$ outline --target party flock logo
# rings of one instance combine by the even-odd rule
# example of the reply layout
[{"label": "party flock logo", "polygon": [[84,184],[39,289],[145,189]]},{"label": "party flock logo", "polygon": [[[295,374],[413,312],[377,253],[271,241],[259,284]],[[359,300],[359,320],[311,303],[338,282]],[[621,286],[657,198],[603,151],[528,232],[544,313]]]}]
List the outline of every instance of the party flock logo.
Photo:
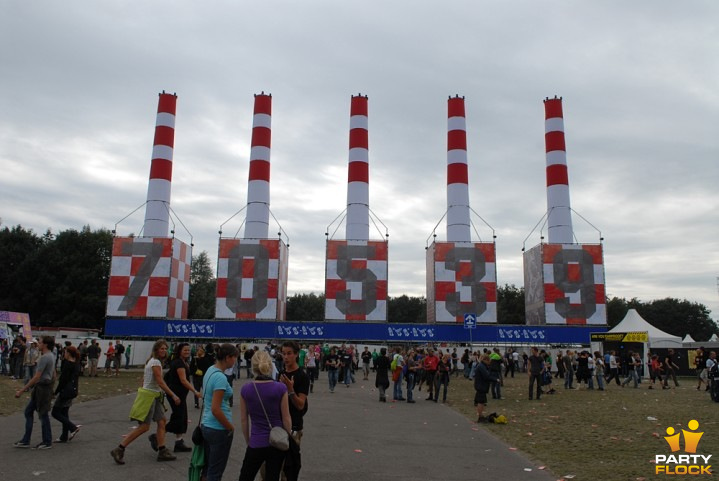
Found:
[{"label": "party flock logo", "polygon": [[[670,448],[672,454],[666,455],[663,454],[655,456],[655,474],[676,475],[699,475],[703,474],[712,475],[711,467],[710,463],[711,455],[696,454],[697,448],[703,432],[697,432],[699,426],[699,422],[691,419],[687,425],[689,431],[682,429],[681,433],[675,432],[674,427],[669,427],[665,430],[668,436],[664,437]],[[684,440],[684,454],[673,454],[680,451],[680,438],[683,434]]]}]

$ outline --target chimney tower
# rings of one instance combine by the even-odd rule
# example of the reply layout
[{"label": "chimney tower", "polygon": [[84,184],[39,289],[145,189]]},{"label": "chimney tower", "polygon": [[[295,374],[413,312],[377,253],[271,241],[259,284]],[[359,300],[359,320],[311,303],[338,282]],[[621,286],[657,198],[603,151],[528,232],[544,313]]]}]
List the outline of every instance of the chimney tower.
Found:
[{"label": "chimney tower", "polygon": [[369,241],[369,183],[368,142],[368,96],[357,95],[351,97],[349,148],[348,183],[346,229],[346,240]]},{"label": "chimney tower", "polygon": [[562,103],[562,99],[555,96],[554,100],[548,98],[544,99],[545,115],[546,174],[547,186],[548,240],[549,244],[574,244],[569,191]]},{"label": "chimney tower", "polygon": [[447,242],[471,242],[469,193],[468,188],[468,175],[466,129],[465,107],[464,98],[458,96],[450,97],[448,101],[447,140]]},{"label": "chimney tower", "polygon": [[169,229],[169,214],[174,144],[176,104],[177,98],[176,94],[168,94],[163,91],[159,96],[155,133],[147,198],[143,235],[147,237],[167,237]]},{"label": "chimney tower", "polygon": [[268,238],[270,194],[270,158],[271,136],[271,108],[272,96],[263,92],[255,97],[248,186],[247,214],[245,228],[245,239],[264,239]]}]

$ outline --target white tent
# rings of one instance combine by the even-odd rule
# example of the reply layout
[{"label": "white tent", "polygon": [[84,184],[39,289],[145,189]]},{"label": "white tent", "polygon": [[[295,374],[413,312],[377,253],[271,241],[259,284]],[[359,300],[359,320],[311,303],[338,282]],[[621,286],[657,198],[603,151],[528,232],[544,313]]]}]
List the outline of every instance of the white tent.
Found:
[{"label": "white tent", "polygon": [[669,334],[655,327],[642,318],[635,309],[630,309],[627,313],[623,320],[608,332],[648,332],[649,344],[654,347],[680,347],[682,343],[681,337]]},{"label": "white tent", "polygon": [[691,343],[697,342],[691,337],[690,333],[689,335],[688,333],[682,341],[682,344]]},{"label": "white tent", "polygon": [[717,337],[717,334],[713,334],[711,338],[710,338],[708,342],[719,342],[719,337]]}]

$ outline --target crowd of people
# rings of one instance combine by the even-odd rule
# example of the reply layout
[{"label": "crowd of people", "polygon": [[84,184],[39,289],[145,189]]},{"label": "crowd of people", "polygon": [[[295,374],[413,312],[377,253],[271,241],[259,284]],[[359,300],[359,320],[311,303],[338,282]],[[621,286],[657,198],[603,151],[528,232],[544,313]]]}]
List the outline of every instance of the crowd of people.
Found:
[{"label": "crowd of people", "polygon": [[[477,422],[488,422],[484,412],[489,398],[502,401],[502,387],[506,378],[525,373],[528,377],[528,399],[534,400],[555,392],[553,381],[558,380],[568,390],[581,388],[603,391],[613,380],[617,386],[639,388],[646,370],[649,375],[648,388],[670,389],[670,380],[678,387],[677,374],[678,366],[672,349],[662,356],[648,352],[644,363],[639,352],[622,353],[560,350],[555,353],[533,347],[528,354],[509,348],[503,352],[497,347],[473,352],[466,348],[460,356],[456,348],[440,349],[430,345],[410,348],[358,348],[354,345],[300,344],[290,340],[280,345],[248,346],[209,343],[205,345],[173,344],[160,340],[154,343],[151,354],[143,368],[143,379],[129,416],[139,425],[111,451],[115,463],[124,464],[126,451],[133,442],[156,426],[148,441],[160,462],[177,460],[177,454],[194,450],[185,439],[188,429],[188,395],[200,413],[199,427],[206,461],[202,474],[209,480],[220,480],[226,467],[236,425],[233,415],[233,380],[240,379],[243,369],[248,380],[239,391],[239,422],[246,447],[239,481],[252,480],[261,469],[265,480],[298,479],[301,465],[300,447],[303,433],[303,416],[308,411],[309,397],[322,370],[327,373],[329,393],[335,393],[338,384],[350,388],[361,375],[366,382],[373,372],[379,402],[387,402],[389,387],[393,402],[416,403],[415,393],[425,389],[426,401],[446,403],[451,379],[460,377],[473,382]],[[70,420],[70,407],[78,392],[80,376],[96,377],[102,350],[97,341],[83,342],[77,348],[66,341],[64,348],[47,336],[28,342],[20,336],[11,344],[4,344],[6,374],[24,382],[15,395],[32,392],[24,413],[26,421],[24,436],[14,445],[19,448],[30,448],[35,411],[40,421],[42,440],[36,449],[50,449],[53,443],[69,443],[82,428]],[[716,353],[699,348],[693,356],[699,390],[717,385],[709,381],[717,376]],[[106,351],[105,376],[118,376],[123,354],[128,368],[130,346],[109,342]],[[273,428],[284,429],[290,440],[288,449],[279,449],[269,442]],[[49,414],[62,423],[62,434],[53,442]],[[166,417],[166,406],[170,409],[169,421]]]},{"label": "crowd of people", "polygon": [[[96,339],[82,341],[77,347],[73,346],[77,351],[77,359],[80,369],[80,376],[98,377],[98,368],[101,357],[105,355],[104,370],[104,376],[117,376],[122,365],[124,355],[124,368],[129,370],[132,353],[132,345],[124,346],[121,341],[109,342],[104,352]],[[41,354],[38,339],[26,339],[23,335],[18,335],[10,343],[5,339],[0,339],[0,375],[8,376],[12,379],[23,380],[26,385],[36,372]],[[65,341],[64,345],[56,344],[52,350],[55,360],[56,370],[64,357],[64,349],[72,345],[70,341]]]},{"label": "crowd of people", "polygon": [[[540,400],[542,395],[557,393],[552,386],[554,378],[563,380],[564,389],[578,389],[582,387],[592,390],[604,391],[612,381],[622,388],[630,384],[635,388],[639,388],[646,371],[649,375],[648,389],[654,389],[657,385],[664,389],[671,389],[669,380],[678,388],[677,373],[679,369],[673,348],[661,356],[648,351],[644,363],[639,352],[626,351],[622,357],[614,350],[603,353],[586,351],[558,350],[554,359],[550,351],[533,347],[528,355],[509,348],[503,355],[498,348],[472,352],[466,349],[461,359],[464,377],[473,381],[476,393],[475,401],[478,417],[477,422],[484,422],[488,419],[482,414],[487,402],[487,393],[491,391],[492,398],[502,400],[501,389],[503,379],[521,372],[529,376],[528,400]],[[694,353],[693,365],[698,383],[696,389],[710,391],[713,400],[719,400],[719,365],[714,351],[706,353],[703,347],[699,347]]]}]

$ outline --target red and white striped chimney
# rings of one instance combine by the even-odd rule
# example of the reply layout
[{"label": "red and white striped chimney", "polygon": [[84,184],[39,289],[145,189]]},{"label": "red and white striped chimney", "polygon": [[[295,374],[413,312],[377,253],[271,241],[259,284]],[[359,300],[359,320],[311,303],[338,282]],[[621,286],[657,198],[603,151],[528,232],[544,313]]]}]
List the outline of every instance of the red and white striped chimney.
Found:
[{"label": "red and white striped chimney", "polygon": [[268,238],[270,195],[270,158],[271,136],[271,105],[272,99],[271,95],[262,93],[255,96],[249,175],[246,225],[245,226],[245,238],[258,239],[264,239]]},{"label": "red and white striped chimney", "polygon": [[369,188],[368,137],[368,96],[357,95],[351,97],[349,149],[348,184],[346,230],[346,240],[369,240]]},{"label": "red and white striped chimney", "polygon": [[147,237],[167,237],[169,229],[169,214],[174,144],[176,104],[177,98],[176,94],[168,94],[163,91],[159,96],[156,124],[148,189],[143,235]]},{"label": "red and white striped chimney", "polygon": [[562,99],[555,96],[554,100],[548,98],[544,99],[545,113],[546,176],[547,184],[548,232],[548,242],[556,244],[574,244],[569,191],[562,103]]},{"label": "red and white striped chimney", "polygon": [[447,242],[471,242],[469,193],[468,188],[468,174],[465,109],[464,98],[457,95],[454,98],[450,97],[448,101],[447,142]]}]

